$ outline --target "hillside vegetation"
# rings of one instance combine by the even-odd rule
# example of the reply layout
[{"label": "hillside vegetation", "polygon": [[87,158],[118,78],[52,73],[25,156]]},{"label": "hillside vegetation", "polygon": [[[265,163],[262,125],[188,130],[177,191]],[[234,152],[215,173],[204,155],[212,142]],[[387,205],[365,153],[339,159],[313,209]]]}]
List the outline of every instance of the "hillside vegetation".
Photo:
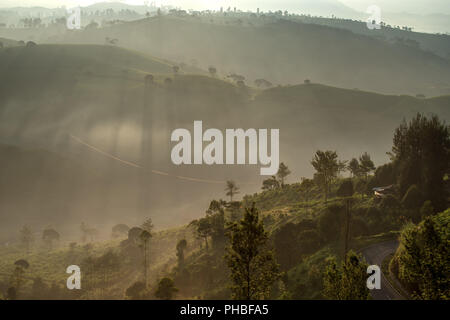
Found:
[{"label": "hillside vegetation", "polygon": [[[78,229],[73,223],[70,229],[81,231],[81,246],[73,241],[73,233],[59,233],[52,224],[43,229],[25,225],[14,239],[3,246],[2,253],[0,288],[7,299],[28,298],[174,299],[249,299],[248,288],[253,289],[251,299],[370,299],[370,294],[365,282],[367,264],[362,256],[355,253],[368,246],[383,241],[400,238],[400,246],[390,268],[412,293],[412,297],[428,299],[448,299],[449,293],[445,281],[448,219],[449,181],[447,176],[449,160],[449,127],[435,116],[427,117],[419,113],[408,122],[404,121],[395,129],[390,163],[376,167],[367,152],[349,161],[342,161],[334,150],[317,150],[309,164],[316,170],[312,179],[302,178],[300,182],[287,183],[291,172],[284,162],[280,164],[277,174],[263,181],[261,192],[244,195],[240,202],[232,199],[240,191],[235,181],[227,180],[225,194],[230,200],[212,200],[202,216],[179,228],[155,232],[151,218],[130,226],[120,223],[111,228],[112,241],[98,243],[99,230],[83,222]],[[84,272],[84,289],[73,294],[64,289],[63,267],[73,264],[80,265]],[[351,178],[343,178],[344,171],[350,172]],[[9,147],[12,152],[21,153]]]},{"label": "hillside vegetation", "polygon": [[[74,163],[66,167],[65,161],[45,159],[35,154],[30,154],[26,165],[21,161],[11,160],[9,166],[2,166],[5,186],[15,184],[35,195],[17,203],[16,199],[23,199],[27,193],[13,192],[14,188],[6,188],[2,194],[2,212],[15,212],[9,217],[32,217],[37,210],[61,223],[74,217],[92,216],[93,223],[100,223],[107,216],[111,224],[120,221],[124,207],[133,211],[128,213],[131,220],[146,215],[147,210],[138,202],[141,186],[145,186],[145,196],[152,205],[155,223],[162,226],[173,226],[173,216],[185,223],[196,217],[211,196],[218,197],[222,192],[222,185],[183,181],[173,177],[178,175],[200,178],[213,177],[219,181],[231,178],[244,182],[243,192],[253,193],[261,181],[255,165],[230,169],[225,167],[177,167],[170,163],[170,132],[176,128],[191,128],[194,120],[202,120],[205,127],[226,128],[280,128],[280,158],[290,164],[297,179],[312,174],[312,169],[308,163],[312,154],[319,148],[330,148],[338,150],[341,157],[348,159],[361,150],[369,151],[377,165],[387,161],[385,153],[389,148],[392,130],[405,117],[411,117],[417,112],[440,115],[443,120],[450,119],[449,109],[450,97],[416,98],[409,96],[383,95],[357,90],[344,89],[312,83],[264,89],[238,85],[231,80],[191,73],[191,69],[181,68],[175,75],[173,68],[165,62],[117,47],[89,45],[38,45],[34,47],[19,47],[0,50],[0,69],[6,74],[0,81],[0,96],[2,117],[0,130],[4,144],[16,145],[26,150],[39,148],[51,151]],[[107,156],[79,142],[73,136],[104,152],[130,162],[140,164],[143,169],[137,169]],[[39,171],[55,178],[36,184],[36,176]],[[143,127],[152,135],[151,142],[148,137],[142,140]],[[170,176],[154,175],[150,170],[168,172]],[[153,82],[146,85],[146,75],[153,75]],[[144,151],[143,145],[153,146],[153,150]],[[70,186],[60,187],[65,181],[72,181]]]},{"label": "hillside vegetation", "polygon": [[236,18],[213,18],[209,20],[193,17],[159,16],[109,27],[70,33],[52,40],[67,43],[88,43],[103,44],[106,38],[117,38],[121,46],[145,52],[189,65],[194,64],[206,69],[212,65],[224,76],[233,73],[242,74],[250,83],[259,78],[264,78],[276,84],[295,84],[307,79],[317,82],[351,89],[355,88],[391,94],[401,93],[410,95],[423,94],[430,96],[449,94],[449,80],[450,61],[417,47],[397,42],[393,43],[365,35],[353,33],[347,30],[283,19],[265,21],[265,18],[251,18],[245,23]]}]

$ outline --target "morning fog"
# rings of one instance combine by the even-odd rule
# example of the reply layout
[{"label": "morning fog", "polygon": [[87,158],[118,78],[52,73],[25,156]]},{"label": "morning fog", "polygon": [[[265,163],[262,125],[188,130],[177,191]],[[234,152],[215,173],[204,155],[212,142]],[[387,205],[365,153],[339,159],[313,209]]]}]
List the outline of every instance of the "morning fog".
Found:
[{"label": "morning fog", "polygon": [[[264,167],[260,168],[260,175],[275,175],[279,167],[279,129],[270,129],[270,156],[268,145],[268,129],[234,129],[226,129],[224,135],[220,129],[210,128],[203,132],[203,125],[202,121],[194,121],[193,140],[190,130],[182,128],[176,129],[171,133],[171,142],[179,142],[172,148],[171,155],[171,160],[176,165],[206,164],[211,165],[215,164],[240,165],[248,164],[253,165],[259,164]],[[207,143],[204,148],[204,142]]]}]

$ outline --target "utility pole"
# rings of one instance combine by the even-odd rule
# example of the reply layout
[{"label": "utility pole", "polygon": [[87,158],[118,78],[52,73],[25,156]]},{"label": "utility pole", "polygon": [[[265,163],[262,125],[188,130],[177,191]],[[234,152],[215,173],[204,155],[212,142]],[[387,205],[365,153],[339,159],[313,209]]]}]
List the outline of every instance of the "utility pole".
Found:
[{"label": "utility pole", "polygon": [[347,198],[346,201],[346,229],[345,236],[344,255],[344,260],[348,250],[349,236],[350,218],[350,198]]}]

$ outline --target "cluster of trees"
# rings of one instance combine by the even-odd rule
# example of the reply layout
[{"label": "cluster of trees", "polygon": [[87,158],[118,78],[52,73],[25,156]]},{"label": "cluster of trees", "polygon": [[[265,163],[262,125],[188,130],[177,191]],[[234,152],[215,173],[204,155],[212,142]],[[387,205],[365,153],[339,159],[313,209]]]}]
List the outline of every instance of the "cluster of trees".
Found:
[{"label": "cluster of trees", "polygon": [[367,180],[369,174],[370,174],[376,169],[374,164],[370,157],[370,156],[366,151],[364,154],[359,157],[359,159],[353,158],[349,161],[347,168],[350,172],[353,177],[363,177]]},{"label": "cluster of trees", "polygon": [[90,239],[91,242],[95,240],[98,236],[99,235],[99,231],[97,229],[87,226],[83,221],[80,226],[81,234],[82,234],[81,241],[83,243],[87,241],[87,239]]},{"label": "cluster of trees", "polygon": [[450,271],[449,259],[450,255],[450,248],[448,244],[450,240],[449,230],[450,222],[450,208],[445,211],[433,216],[428,216],[417,225],[411,223],[406,226],[402,232],[400,238],[400,246],[390,264],[390,268],[399,278],[408,289],[413,292],[413,298],[431,300],[446,300],[450,299],[450,281],[449,277]]},{"label": "cluster of trees", "polygon": [[107,288],[115,277],[114,278],[115,273],[120,271],[121,265],[122,264],[120,255],[116,252],[112,250],[108,250],[108,251],[101,255],[96,257],[90,255],[82,261],[80,266],[83,271],[83,285],[86,290],[97,289],[103,289]]},{"label": "cluster of trees", "polygon": [[[43,299],[47,300],[54,299],[74,299],[79,296],[79,292],[69,291],[54,281],[50,282],[46,282],[40,277],[32,277],[32,274],[29,272],[30,268],[30,263],[25,259],[19,259],[13,263],[13,270],[9,281],[5,282],[0,282],[0,300],[5,299],[9,300],[28,299],[38,300]],[[25,290],[25,282],[32,282],[30,289]]]},{"label": "cluster of trees", "polygon": [[117,238],[122,237],[128,235],[128,231],[131,229],[125,224],[118,224],[112,227],[111,237],[113,238]]},{"label": "cluster of trees", "polygon": [[250,208],[246,208],[244,216],[240,222],[231,224],[228,228],[229,245],[225,259],[230,270],[232,299],[248,300],[269,299],[273,283],[279,279],[281,275],[279,271],[279,267],[275,260],[273,252],[268,244],[268,235],[264,228],[262,221],[259,218],[258,211],[254,205]]},{"label": "cluster of trees", "polygon": [[150,299],[154,297],[163,300],[172,300],[178,291],[178,290],[175,286],[174,282],[171,278],[165,277],[158,282],[157,287],[153,292],[146,286],[144,282],[138,281],[134,283],[126,290],[125,294],[128,299],[133,300],[145,300]]},{"label": "cluster of trees", "polygon": [[39,18],[24,18],[20,20],[20,24],[23,25],[24,28],[37,28],[42,27],[42,20]]},{"label": "cluster of trees", "polygon": [[436,212],[444,211],[448,204],[447,200],[448,192],[447,187],[450,170],[450,127],[439,120],[437,116],[432,116],[430,119],[423,115],[419,114],[408,123],[404,120],[402,124],[395,130],[394,139],[394,143],[391,155],[395,171],[394,173],[399,190],[400,196],[404,196],[412,186],[416,186],[423,201],[430,200]]},{"label": "cluster of trees", "polygon": [[256,79],[254,82],[257,87],[260,88],[269,88],[273,86],[273,85],[270,81],[263,79]]},{"label": "cluster of trees", "polygon": [[[25,249],[26,253],[30,253],[30,252],[35,240],[34,234],[29,226],[25,225],[19,232],[19,237],[21,245]],[[50,250],[52,250],[54,242],[60,240],[60,235],[55,229],[51,228],[45,228],[42,233],[42,239],[46,247]]]},{"label": "cluster of trees", "polygon": [[275,249],[276,259],[279,264],[282,271],[287,271],[302,261],[305,256],[314,253],[324,242],[318,230],[316,220],[306,219],[298,223],[294,223],[290,222],[285,224],[276,230],[272,237]]},{"label": "cluster of trees", "polygon": [[231,206],[223,200],[213,200],[210,204],[205,217],[195,220],[190,223],[191,226],[194,226],[197,238],[204,240],[206,249],[208,252],[209,248],[208,238],[211,238],[212,242],[214,248],[220,248],[223,246],[225,239],[225,210],[232,207],[233,202],[230,202]]},{"label": "cluster of trees", "polygon": [[[359,161],[354,157],[347,165],[347,161],[342,161],[338,159],[337,151],[324,151],[318,150],[315,154],[311,162],[312,165],[316,171],[313,181],[323,190],[325,201],[326,203],[331,192],[331,188],[341,173],[347,170],[351,173],[353,177],[357,177],[359,178],[364,177],[364,185],[367,185],[369,174],[375,170],[375,166],[368,153],[365,153],[359,157]],[[360,190],[365,191],[364,186]]]},{"label": "cluster of trees", "polygon": [[272,190],[284,187],[286,178],[291,172],[287,166],[282,162],[281,162],[277,173],[276,176],[272,176],[272,177],[265,180],[263,182],[262,190]]},{"label": "cluster of trees", "polygon": [[55,230],[51,228],[47,229],[46,229],[43,231],[42,238],[44,242],[49,250],[52,250],[54,242],[60,240],[60,234]]},{"label": "cluster of trees", "polygon": [[318,150],[315,154],[311,162],[312,165],[316,171],[314,175],[314,180],[316,184],[322,187],[324,195],[325,202],[327,202],[331,189],[332,184],[338,176],[346,167],[346,162],[338,160],[338,156],[336,151],[322,151]]},{"label": "cluster of trees", "polygon": [[[190,224],[196,236],[205,246],[195,254],[196,263],[191,265],[192,257],[187,255],[189,242],[183,237],[175,245],[177,266],[172,275],[160,279],[152,291],[148,286],[149,248],[153,227],[152,219],[148,219],[139,227],[129,227],[123,224],[115,225],[112,229],[112,237],[128,236],[121,243],[120,260],[118,254],[110,251],[97,258],[89,257],[83,261],[85,270],[97,270],[106,285],[112,273],[118,270],[124,257],[134,264],[142,264],[142,279],[134,283],[124,292],[129,299],[146,299],[152,297],[163,299],[172,299],[178,291],[176,286],[187,287],[183,280],[196,274],[206,278],[205,283],[212,284],[215,270],[221,277],[229,276],[229,292],[234,299],[265,299],[274,297],[274,284],[283,279],[283,271],[288,271],[325,245],[343,244],[343,259],[339,264],[335,257],[327,261],[323,278],[319,276],[323,291],[323,296],[332,299],[368,299],[366,264],[362,258],[349,249],[352,237],[363,233],[372,219],[381,219],[394,213],[398,219],[402,213],[420,224],[409,223],[402,232],[400,247],[390,267],[406,285],[415,292],[415,297],[423,299],[449,299],[448,267],[448,227],[450,216],[449,210],[436,215],[448,206],[448,177],[450,162],[450,144],[449,127],[434,117],[428,118],[419,114],[408,123],[403,122],[395,132],[391,158],[391,162],[376,168],[369,155],[365,153],[349,161],[340,161],[336,151],[316,151],[311,163],[316,171],[313,179],[304,179],[294,187],[285,183],[291,171],[281,162],[277,175],[263,181],[263,190],[281,190],[273,193],[278,194],[294,191],[300,194],[302,201],[308,202],[314,191],[319,187],[326,201],[332,196],[336,196],[332,203],[324,205],[320,202],[319,214],[296,223],[280,221],[270,236],[254,203],[249,207],[245,201],[234,201],[240,189],[234,181],[227,181],[225,192],[230,201],[213,200],[206,211],[206,215]],[[359,208],[355,192],[365,193],[375,186],[384,186],[394,184],[394,194],[375,201],[359,201],[366,204],[370,203],[370,207]],[[19,291],[28,264],[25,260],[16,262],[14,274],[15,282],[11,297]],[[29,251],[34,235],[27,226],[21,229],[21,238],[25,249]],[[60,236],[54,229],[48,228],[43,233],[43,239],[49,248]],[[83,239],[90,238],[93,231],[83,223],[81,228]],[[351,174],[351,178],[343,179],[338,176],[347,169]],[[381,231],[389,229],[386,225]]]},{"label": "cluster of trees", "polygon": [[[204,218],[192,221],[190,225],[194,228],[195,235],[205,243],[205,254],[198,257],[196,265],[190,265],[189,270],[185,269],[185,251],[188,244],[184,238],[177,243],[177,254],[178,264],[176,280],[186,290],[193,290],[187,279],[198,273],[202,275],[202,281],[197,279],[194,285],[198,287],[200,282],[207,288],[211,288],[212,283],[223,283],[229,273],[231,281],[229,289],[233,299],[255,299],[270,298],[273,283],[280,278],[279,267],[275,259],[273,250],[270,245],[270,238],[264,228],[263,222],[255,206],[246,208],[241,220],[240,218],[241,202],[235,201],[212,200]],[[223,271],[218,274],[210,274],[212,268]],[[235,190],[235,185],[232,186],[231,190]],[[228,267],[228,273],[224,268]]]},{"label": "cluster of trees", "polygon": [[228,78],[232,80],[240,87],[246,86],[245,85],[245,78],[244,76],[233,73],[226,76],[226,78]]},{"label": "cluster of trees", "polygon": [[[128,237],[120,243],[121,251],[123,256],[128,258],[132,263],[137,263],[141,262],[143,270],[143,281],[146,286],[148,283],[149,251],[150,241],[153,235],[152,233],[154,226],[151,218],[147,218],[140,227],[133,227],[128,230]],[[124,231],[126,226],[121,226],[120,229]],[[113,228],[117,231],[118,225]]]},{"label": "cluster of trees", "polygon": [[331,257],[327,262],[327,264],[323,279],[323,286],[324,284],[323,294],[326,298],[334,300],[368,300],[370,297],[370,292],[366,285],[367,277],[367,263],[363,260],[361,256],[356,254],[352,250],[346,254],[346,255],[340,266],[338,264],[335,258]]}]

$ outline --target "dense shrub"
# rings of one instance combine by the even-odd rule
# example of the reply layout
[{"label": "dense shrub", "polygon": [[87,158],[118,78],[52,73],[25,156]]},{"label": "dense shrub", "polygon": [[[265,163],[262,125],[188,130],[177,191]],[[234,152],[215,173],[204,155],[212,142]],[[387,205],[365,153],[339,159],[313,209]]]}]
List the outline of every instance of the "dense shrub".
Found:
[{"label": "dense shrub", "polygon": [[394,195],[389,194],[387,195],[381,199],[380,204],[380,208],[384,209],[395,209],[399,207],[400,205],[400,204],[398,200]]},{"label": "dense shrub", "polygon": [[339,238],[342,228],[343,219],[344,219],[343,215],[345,210],[343,206],[338,204],[334,204],[327,207],[321,214],[318,220],[318,228],[321,238],[325,242],[329,242],[337,240]]},{"label": "dense shrub", "polygon": [[367,224],[362,218],[358,217],[352,219],[350,229],[350,233],[352,237],[355,237],[368,235],[370,234],[368,225]]},{"label": "dense shrub", "polygon": [[278,229],[273,238],[276,254],[276,259],[282,270],[288,270],[300,262],[306,256],[316,251],[320,246],[322,241],[319,232],[315,229],[313,229],[315,225],[312,220],[305,220],[297,224],[288,223]]},{"label": "dense shrub", "polygon": [[418,225],[410,224],[403,230],[400,239],[400,245],[395,257],[396,262],[392,263],[391,269],[396,270],[395,263],[398,264],[398,277],[403,281],[411,288],[415,288],[414,297],[420,299],[429,299],[433,300],[440,299],[450,299],[450,265],[449,261],[450,253],[450,245],[449,247],[450,235],[449,231],[450,225],[450,208],[446,211],[434,216],[427,217]]},{"label": "dense shrub", "polygon": [[402,205],[407,209],[419,209],[423,203],[422,195],[420,191],[416,185],[411,185],[413,186],[410,186],[405,194],[402,199]]}]

